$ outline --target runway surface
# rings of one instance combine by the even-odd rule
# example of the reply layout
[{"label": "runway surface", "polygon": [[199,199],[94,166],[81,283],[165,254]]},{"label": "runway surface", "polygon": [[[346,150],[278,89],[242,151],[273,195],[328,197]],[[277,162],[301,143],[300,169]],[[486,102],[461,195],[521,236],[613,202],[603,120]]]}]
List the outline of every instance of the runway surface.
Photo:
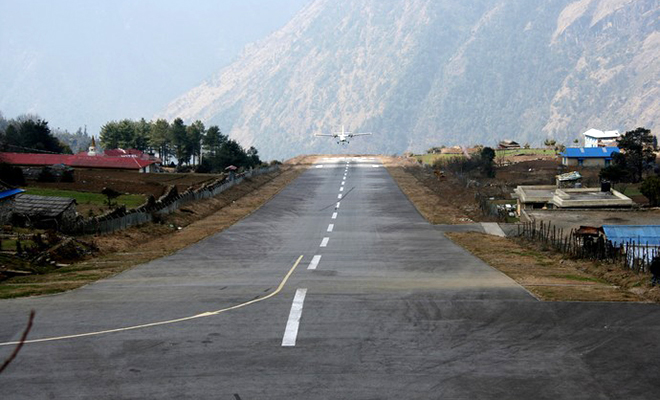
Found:
[{"label": "runway surface", "polygon": [[4,399],[546,399],[657,399],[660,388],[660,307],[652,304],[580,303],[547,303],[538,301],[522,287],[449,241],[440,228],[427,224],[375,158],[334,158],[321,160],[259,210],[227,230],[167,257],[145,264],[117,276],[65,294],[44,297],[0,301],[0,360],[12,351],[31,309],[37,310],[35,325],[20,355],[0,377],[0,397]]}]

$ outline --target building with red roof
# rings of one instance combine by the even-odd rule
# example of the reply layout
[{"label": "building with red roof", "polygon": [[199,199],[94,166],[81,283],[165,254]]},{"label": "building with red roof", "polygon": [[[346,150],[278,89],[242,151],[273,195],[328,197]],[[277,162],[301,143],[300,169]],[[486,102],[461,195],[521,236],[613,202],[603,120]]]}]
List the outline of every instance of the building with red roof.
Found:
[{"label": "building with red roof", "polygon": [[134,157],[119,157],[100,155],[87,155],[87,153],[80,153],[75,155],[59,154],[8,153],[0,153],[0,162],[23,167],[42,167],[56,165],[60,164],[74,168],[112,169],[129,170],[135,170],[144,173],[156,172],[159,164],[159,160],[152,158],[147,159]]}]

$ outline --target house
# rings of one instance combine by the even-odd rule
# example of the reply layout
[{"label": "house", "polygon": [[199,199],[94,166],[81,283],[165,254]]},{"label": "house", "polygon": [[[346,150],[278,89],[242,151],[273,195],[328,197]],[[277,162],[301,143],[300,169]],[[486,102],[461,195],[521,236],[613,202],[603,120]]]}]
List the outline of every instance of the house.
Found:
[{"label": "house", "polygon": [[10,222],[12,215],[14,211],[15,197],[19,194],[25,190],[12,188],[0,181],[0,224],[6,224]]},{"label": "house", "polygon": [[157,172],[159,163],[159,160],[128,157],[114,157],[93,155],[91,156],[86,153],[80,153],[75,155],[61,154],[44,154],[22,153],[0,153],[0,162],[22,167],[45,167],[60,164],[74,168],[107,169],[132,170],[144,173]]},{"label": "house", "polygon": [[76,208],[76,200],[72,198],[39,196],[36,195],[18,194],[15,199],[14,208],[12,218],[20,224],[30,225],[34,227],[58,230],[70,226],[75,223],[78,215]]},{"label": "house", "polygon": [[566,166],[593,167],[604,167],[610,165],[613,153],[619,153],[620,151],[618,147],[584,147],[580,148],[566,148],[566,150],[559,155],[562,157],[562,164]]},{"label": "house", "polygon": [[584,139],[584,146],[588,148],[593,147],[609,147],[617,146],[618,141],[621,136],[619,132],[615,130],[613,131],[603,131],[595,129],[590,129],[583,133]]},{"label": "house", "polygon": [[520,144],[514,141],[510,140],[503,140],[498,143],[498,149],[519,149],[521,148]]}]

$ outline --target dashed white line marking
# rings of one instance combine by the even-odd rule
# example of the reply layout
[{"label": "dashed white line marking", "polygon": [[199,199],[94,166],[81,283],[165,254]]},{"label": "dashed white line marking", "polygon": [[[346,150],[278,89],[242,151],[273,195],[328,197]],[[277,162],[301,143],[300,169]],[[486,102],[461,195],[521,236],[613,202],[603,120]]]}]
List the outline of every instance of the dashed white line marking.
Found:
[{"label": "dashed white line marking", "polygon": [[282,343],[282,347],[291,347],[295,346],[299,328],[300,321],[302,314],[304,300],[306,295],[307,289],[302,289],[298,288],[296,292],[292,305],[286,327]]},{"label": "dashed white line marking", "polygon": [[340,192],[343,192],[344,191],[344,187],[342,187],[344,186],[340,187]]},{"label": "dashed white line marking", "polygon": [[336,212],[335,211],[332,215],[332,219],[337,219],[338,213]]},{"label": "dashed white line marking", "polygon": [[342,199],[342,194],[340,194],[342,193],[338,194],[338,199]]},{"label": "dashed white line marking", "polygon": [[334,224],[329,224],[328,229],[327,227],[327,232],[333,232],[334,226]]},{"label": "dashed white line marking", "polygon": [[328,241],[329,243],[329,237],[324,237],[321,242],[320,247],[327,247]]},{"label": "dashed white line marking", "polygon": [[322,256],[320,255],[315,255],[311,261],[307,269],[310,270],[315,270],[317,267],[320,261]]},{"label": "dashed white line marking", "polygon": [[322,168],[325,166],[321,165],[318,165],[314,168]]},{"label": "dashed white line marking", "polygon": [[337,210],[340,206],[341,202],[337,202],[336,207]]}]

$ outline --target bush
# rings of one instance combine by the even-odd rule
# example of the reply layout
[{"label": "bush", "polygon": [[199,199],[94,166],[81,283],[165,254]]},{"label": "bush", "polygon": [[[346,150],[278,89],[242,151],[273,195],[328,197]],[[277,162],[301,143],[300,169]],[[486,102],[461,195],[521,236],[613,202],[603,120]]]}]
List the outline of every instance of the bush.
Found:
[{"label": "bush", "polygon": [[63,171],[61,177],[61,182],[71,182],[71,183],[75,181],[75,178],[73,169],[67,169]]},{"label": "bush", "polygon": [[654,207],[660,205],[660,177],[656,176],[648,176],[643,182],[640,188],[640,192],[649,200],[650,205]]}]

